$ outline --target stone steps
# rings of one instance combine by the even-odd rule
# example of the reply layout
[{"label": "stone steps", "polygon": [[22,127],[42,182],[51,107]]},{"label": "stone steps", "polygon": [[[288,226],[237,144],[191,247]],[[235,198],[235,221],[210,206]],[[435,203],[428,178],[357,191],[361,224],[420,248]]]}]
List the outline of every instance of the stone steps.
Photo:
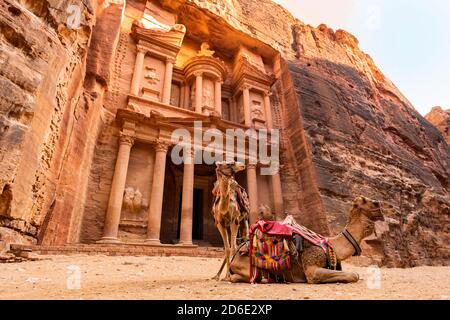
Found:
[{"label": "stone steps", "polygon": [[98,255],[121,256],[184,256],[195,257],[218,258],[222,258],[224,254],[223,248],[211,247],[185,246],[177,245],[163,245],[157,246],[153,245],[133,244],[69,244],[71,245],[57,246],[43,246],[37,245],[31,246],[13,245],[16,250],[23,250],[31,248],[33,253],[44,255],[70,255],[79,254]]}]

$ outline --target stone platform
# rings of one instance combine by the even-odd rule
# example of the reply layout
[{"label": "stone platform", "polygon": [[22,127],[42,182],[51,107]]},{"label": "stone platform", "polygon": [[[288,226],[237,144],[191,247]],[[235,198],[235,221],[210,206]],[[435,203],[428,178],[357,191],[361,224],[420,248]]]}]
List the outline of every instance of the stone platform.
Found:
[{"label": "stone platform", "polygon": [[37,245],[33,246],[17,245],[12,245],[10,249],[19,250],[26,250],[31,248],[32,252],[43,255],[70,255],[79,254],[98,255],[121,256],[184,256],[195,257],[218,258],[223,258],[223,249],[215,247],[206,247],[178,245],[159,245],[125,244],[116,245],[110,244],[72,244],[74,245],[54,246],[41,246]]}]

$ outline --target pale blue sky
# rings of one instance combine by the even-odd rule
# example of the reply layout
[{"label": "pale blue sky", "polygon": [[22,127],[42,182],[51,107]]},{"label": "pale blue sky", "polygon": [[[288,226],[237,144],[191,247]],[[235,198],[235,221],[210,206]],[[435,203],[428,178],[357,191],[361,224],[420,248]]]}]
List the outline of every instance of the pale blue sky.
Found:
[{"label": "pale blue sky", "polygon": [[344,29],[352,33],[359,39],[361,48],[372,57],[385,75],[390,78],[421,114],[425,115],[434,106],[441,106],[445,108],[450,108],[450,0],[444,0],[273,0],[285,7],[295,16],[304,22],[316,26],[322,22],[335,29]]}]

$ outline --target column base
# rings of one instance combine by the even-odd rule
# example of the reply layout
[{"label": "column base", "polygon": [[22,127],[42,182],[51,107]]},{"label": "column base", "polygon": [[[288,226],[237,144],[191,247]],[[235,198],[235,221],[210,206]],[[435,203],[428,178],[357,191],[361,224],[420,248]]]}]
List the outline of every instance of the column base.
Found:
[{"label": "column base", "polygon": [[95,242],[98,244],[121,244],[122,242],[118,238],[112,237],[104,237],[99,240]]},{"label": "column base", "polygon": [[191,241],[180,241],[179,240],[178,245],[183,246],[193,246],[193,242]]},{"label": "column base", "polygon": [[146,239],[144,242],[145,244],[150,245],[161,245],[161,243],[159,239]]}]

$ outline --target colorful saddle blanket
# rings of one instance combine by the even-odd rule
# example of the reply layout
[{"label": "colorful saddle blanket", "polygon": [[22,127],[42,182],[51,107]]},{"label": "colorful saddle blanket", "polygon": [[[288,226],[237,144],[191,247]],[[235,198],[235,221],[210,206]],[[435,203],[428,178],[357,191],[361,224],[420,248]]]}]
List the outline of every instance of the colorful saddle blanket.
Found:
[{"label": "colorful saddle blanket", "polygon": [[292,259],[288,241],[290,241],[294,234],[297,234],[312,244],[321,247],[327,259],[327,268],[335,270],[340,268],[333,246],[330,243],[328,238],[320,235],[296,223],[292,216],[288,216],[285,220],[281,222],[260,220],[255,224],[251,226],[250,233],[250,282],[253,283],[259,282],[262,278],[268,278],[270,281],[270,275],[269,271],[287,271],[291,270]]}]

